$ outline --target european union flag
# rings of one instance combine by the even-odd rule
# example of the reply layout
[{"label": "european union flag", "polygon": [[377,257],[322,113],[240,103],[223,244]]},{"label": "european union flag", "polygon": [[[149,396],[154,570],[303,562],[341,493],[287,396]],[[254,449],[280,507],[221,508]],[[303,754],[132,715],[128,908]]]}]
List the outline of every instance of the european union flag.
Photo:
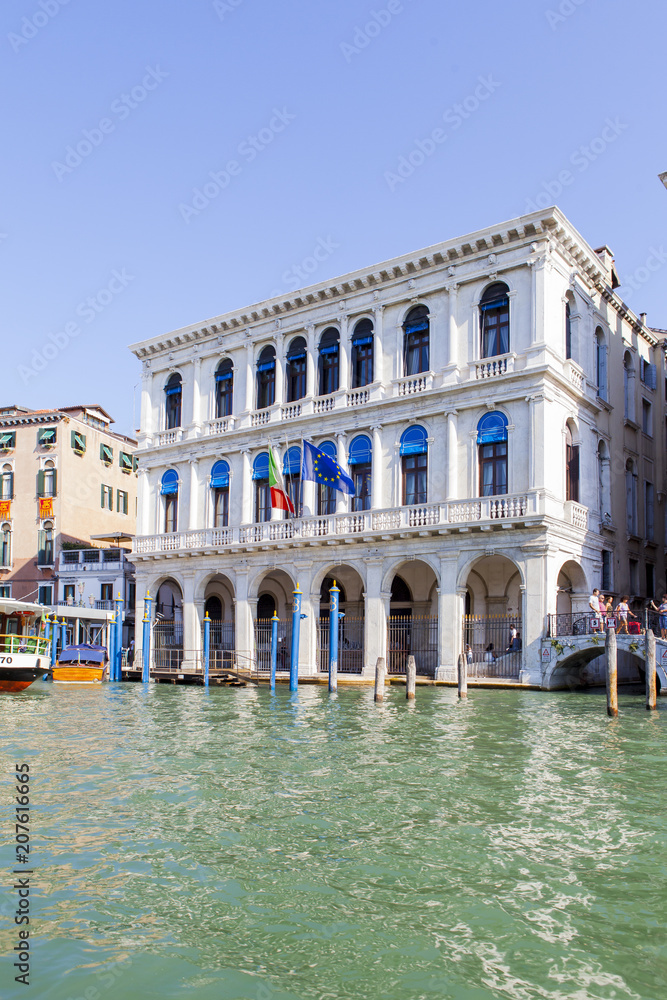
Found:
[{"label": "european union flag", "polygon": [[344,472],[341,466],[334,460],[309,442],[303,441],[302,480],[311,480],[351,495],[355,495],[355,487],[352,478]]}]

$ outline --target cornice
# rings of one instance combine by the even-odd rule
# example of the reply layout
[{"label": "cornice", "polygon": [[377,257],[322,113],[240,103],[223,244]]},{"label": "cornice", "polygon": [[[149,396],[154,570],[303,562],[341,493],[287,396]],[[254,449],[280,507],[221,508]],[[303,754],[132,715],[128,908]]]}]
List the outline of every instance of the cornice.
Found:
[{"label": "cornice", "polygon": [[64,419],[65,415],[59,412],[52,413],[28,414],[0,417],[0,426],[14,426],[29,425],[58,422]]}]

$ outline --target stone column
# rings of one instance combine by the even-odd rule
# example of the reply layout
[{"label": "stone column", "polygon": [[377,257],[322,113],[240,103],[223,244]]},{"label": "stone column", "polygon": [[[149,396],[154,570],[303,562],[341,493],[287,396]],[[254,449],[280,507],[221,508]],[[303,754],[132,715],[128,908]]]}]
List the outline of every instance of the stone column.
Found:
[{"label": "stone column", "polygon": [[150,368],[146,368],[147,362],[144,362],[144,367],[142,371],[141,378],[140,417],[140,432],[139,439],[141,442],[145,438],[149,438],[157,428],[154,420],[152,395],[153,383],[153,376]]},{"label": "stone column", "polygon": [[383,562],[381,556],[372,554],[366,558],[367,574],[366,589],[364,593],[365,604],[364,609],[364,663],[363,676],[372,677],[375,673],[375,667],[378,656],[386,656],[386,621],[388,604],[387,595],[381,592]]},{"label": "stone column", "polygon": [[316,638],[317,619],[319,615],[319,591],[317,594],[311,593],[312,579],[312,563],[300,563],[295,568],[298,583],[303,594],[301,602],[301,613],[307,616],[301,623],[298,672],[300,677],[307,676],[317,675]]},{"label": "stone column", "polygon": [[306,354],[306,397],[312,397],[319,394],[318,375],[316,359],[317,357],[317,349],[315,341],[315,325],[309,324],[306,329],[306,341],[307,345]]},{"label": "stone column", "polygon": [[197,664],[197,655],[201,648],[201,644],[199,632],[199,616],[194,597],[194,573],[183,574],[181,582],[183,603],[183,650],[184,656],[183,665],[191,669]]},{"label": "stone column", "polygon": [[239,666],[249,666],[254,657],[254,637],[252,607],[248,597],[249,575],[249,569],[247,565],[241,565],[236,568],[235,595],[234,603],[235,615],[235,636],[236,650],[240,655]]},{"label": "stone column", "polygon": [[198,473],[198,459],[188,459],[189,471],[189,502],[187,523],[189,531],[198,528],[198,496],[199,492]]},{"label": "stone column", "polygon": [[189,437],[196,437],[200,436],[201,430],[201,359],[196,353],[192,360],[191,381],[191,411],[189,424],[190,430]]},{"label": "stone column", "polygon": [[250,457],[250,450],[246,448],[241,450],[242,463],[241,502],[241,516],[240,523],[245,524],[253,523],[254,519],[253,502],[253,484],[251,472]]},{"label": "stone column", "polygon": [[[528,448],[528,489],[532,490],[546,486],[545,473],[545,452],[544,443],[547,439],[545,435],[544,406],[544,395],[537,394],[526,398],[529,410],[528,431],[529,435]],[[508,473],[511,460],[508,433]],[[561,466],[560,462],[554,464],[560,471]],[[515,482],[512,489],[516,489]],[[557,495],[561,490],[556,490]]]},{"label": "stone column", "polygon": [[376,424],[371,427],[372,435],[372,478],[371,501],[371,509],[380,509],[384,506],[383,487],[383,462],[382,439],[382,425]]},{"label": "stone column", "polygon": [[373,308],[374,318],[373,364],[373,381],[382,384],[384,377],[383,338],[383,328],[384,324],[383,313],[383,306],[378,304]]},{"label": "stone column", "polygon": [[447,341],[448,353],[446,365],[453,368],[458,365],[458,325],[457,320],[458,292],[458,285],[455,281],[445,286],[448,293]]},{"label": "stone column", "polygon": [[243,410],[247,411],[251,411],[256,408],[255,387],[256,375],[254,361],[254,345],[249,339],[246,344],[245,381],[244,391]]},{"label": "stone column", "polygon": [[[336,433],[337,453],[337,461],[344,469],[347,465],[347,457],[346,434],[342,432]],[[348,495],[340,491],[336,491],[336,513],[347,513],[350,508]]]},{"label": "stone column", "polygon": [[458,656],[462,649],[462,621],[465,604],[465,589],[457,590],[456,585],[457,577],[458,555],[455,553],[449,556],[442,556],[440,563],[440,585],[438,589],[438,645],[439,655],[436,679],[455,681]]},{"label": "stone column", "polygon": [[339,322],[340,329],[339,364],[339,390],[347,390],[350,386],[350,353],[351,349],[349,327],[349,319],[347,315],[342,315]]},{"label": "stone column", "polygon": [[446,498],[455,500],[459,498],[458,492],[458,461],[457,410],[446,412],[447,422],[447,475]]},{"label": "stone column", "polygon": [[151,522],[150,512],[151,508],[150,504],[151,496],[149,473],[147,469],[140,466],[138,470],[137,497],[137,535],[145,535],[157,533],[153,530],[154,526]]},{"label": "stone column", "polygon": [[277,342],[276,349],[275,388],[275,404],[282,404],[286,397],[286,388],[285,384],[286,380],[285,345],[282,334],[278,333],[276,337]]}]

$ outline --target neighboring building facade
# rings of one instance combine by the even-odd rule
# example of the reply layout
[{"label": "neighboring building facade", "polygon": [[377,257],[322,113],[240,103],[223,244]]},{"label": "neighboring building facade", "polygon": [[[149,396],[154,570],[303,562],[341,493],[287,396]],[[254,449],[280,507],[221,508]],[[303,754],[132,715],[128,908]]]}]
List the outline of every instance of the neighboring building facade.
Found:
[{"label": "neighboring building facade", "polygon": [[135,572],[133,563],[127,559],[127,550],[117,545],[102,549],[90,546],[66,549],[60,552],[57,567],[57,592],[54,600],[56,616],[67,621],[69,641],[74,642],[90,642],[107,645],[106,625],[114,617],[117,597],[122,599],[123,630],[122,645],[126,649],[134,637],[135,587]]},{"label": "neighboring building facade", "polygon": [[[53,607],[64,596],[63,585],[59,588],[57,571],[62,550],[90,545],[91,536],[114,532],[132,536],[136,526],[136,441],[110,430],[112,419],[99,405],[39,410],[10,405],[0,408],[0,526],[2,547],[0,553],[0,585],[5,595],[20,599],[30,598]],[[104,599],[101,582],[97,593],[86,588],[85,603]]]},{"label": "neighboring building facade", "polygon": [[[592,249],[555,207],[378,265],[131,346],[143,365],[138,516],[134,555],[140,599],[149,588],[185,663],[198,660],[204,612],[220,624],[220,642],[255,661],[267,650],[261,623],[276,611],[288,630],[294,588],[303,590],[300,672],[313,674],[325,664],[328,592],[334,578],[342,589],[341,660],[351,672],[372,673],[378,656],[387,656],[390,670],[402,671],[407,653],[414,652],[420,673],[453,679],[458,654],[469,646],[474,670],[540,683],[544,676],[540,646],[548,614],[585,611],[593,586],[617,595],[652,596],[664,586],[665,390],[664,337],[631,312],[619,297],[611,252]],[[300,478],[300,442],[304,437],[348,466],[357,488],[353,499]],[[289,519],[269,508],[268,447],[278,453],[298,517]],[[512,654],[504,653],[512,624],[519,630]]]}]

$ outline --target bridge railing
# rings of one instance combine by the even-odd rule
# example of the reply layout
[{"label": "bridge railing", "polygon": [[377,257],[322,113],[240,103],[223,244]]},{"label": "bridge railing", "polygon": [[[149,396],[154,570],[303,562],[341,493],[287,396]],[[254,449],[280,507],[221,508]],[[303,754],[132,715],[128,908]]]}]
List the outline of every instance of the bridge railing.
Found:
[{"label": "bridge railing", "polygon": [[563,614],[549,614],[547,624],[547,638],[554,638],[561,636],[572,636],[598,634],[605,631],[606,627],[605,616],[591,612],[579,612]]}]

